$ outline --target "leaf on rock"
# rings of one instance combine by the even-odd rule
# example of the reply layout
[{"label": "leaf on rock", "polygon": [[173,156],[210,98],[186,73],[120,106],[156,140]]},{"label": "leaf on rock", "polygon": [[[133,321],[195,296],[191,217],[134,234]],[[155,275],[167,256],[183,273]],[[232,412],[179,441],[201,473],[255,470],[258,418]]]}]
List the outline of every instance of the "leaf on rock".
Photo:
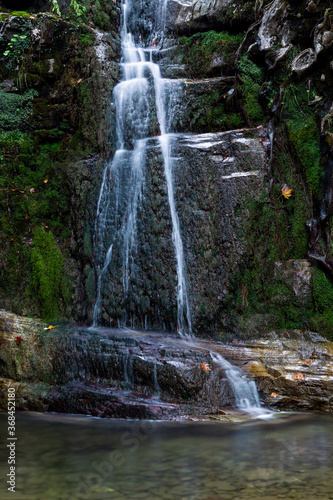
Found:
[{"label": "leaf on rock", "polygon": [[45,330],[50,330],[55,328],[56,327],[51,325],[46,328],[43,329]]},{"label": "leaf on rock", "polygon": [[210,371],[211,371],[211,369],[208,363],[202,363],[201,366],[202,368],[205,372]]},{"label": "leaf on rock", "polygon": [[305,375],[303,373],[299,372],[298,373],[293,375],[293,379],[296,380],[305,380]]},{"label": "leaf on rock", "polygon": [[20,336],[17,336],[15,339],[16,344],[19,345],[20,345],[20,344],[23,340],[24,339]]},{"label": "leaf on rock", "polygon": [[277,398],[278,394],[274,392],[272,392],[271,395],[272,398]]}]

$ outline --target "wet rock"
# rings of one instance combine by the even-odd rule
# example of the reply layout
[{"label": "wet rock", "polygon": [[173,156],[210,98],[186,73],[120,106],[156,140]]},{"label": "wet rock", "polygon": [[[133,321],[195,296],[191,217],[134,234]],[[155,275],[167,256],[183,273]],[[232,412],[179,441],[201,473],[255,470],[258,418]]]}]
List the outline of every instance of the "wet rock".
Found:
[{"label": "wet rock", "polygon": [[168,4],[167,27],[171,30],[182,32],[204,31],[208,29],[235,26],[249,26],[254,19],[255,11],[254,6],[250,2],[246,5],[242,2],[238,0],[201,0],[197,1],[191,0],[170,0]]},{"label": "wet rock", "polygon": [[317,55],[323,51],[328,49],[332,46],[333,42],[333,38],[332,23],[333,16],[328,12],[324,17],[323,22],[317,25],[314,32],[314,48]]},{"label": "wet rock", "polygon": [[283,48],[290,45],[292,39],[292,35],[289,24],[286,22],[289,8],[289,3],[285,0],[275,0],[264,13],[258,33],[259,45],[261,51],[267,51],[273,48],[278,42]]},{"label": "wet rock", "polygon": [[317,58],[316,53],[312,48],[308,48],[301,52],[293,61],[291,67],[292,71],[300,75],[307,71],[307,70],[311,68],[316,61]]}]

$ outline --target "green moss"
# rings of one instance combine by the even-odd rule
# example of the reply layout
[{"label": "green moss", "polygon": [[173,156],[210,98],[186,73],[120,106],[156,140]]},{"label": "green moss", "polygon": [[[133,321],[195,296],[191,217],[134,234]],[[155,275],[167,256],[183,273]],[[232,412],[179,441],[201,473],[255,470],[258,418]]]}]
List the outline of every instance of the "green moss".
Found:
[{"label": "green moss", "polygon": [[179,50],[179,54],[184,54],[186,62],[190,68],[192,76],[206,76],[213,55],[224,58],[226,65],[233,66],[234,58],[236,51],[244,37],[244,34],[232,35],[226,32],[220,32],[210,31],[205,33],[197,33],[190,37],[181,37],[179,40],[180,45]]},{"label": "green moss", "polygon": [[313,297],[317,314],[309,320],[309,326],[319,333],[324,335],[331,340],[333,340],[333,285],[331,281],[320,268],[315,268],[313,272]]},{"label": "green moss", "polygon": [[42,315],[45,320],[54,320],[59,318],[61,308],[61,302],[63,298],[65,289],[69,287],[64,279],[63,272],[64,260],[62,254],[52,233],[47,231],[42,227],[36,227],[33,234],[33,247],[31,253],[31,263],[33,275],[33,285],[38,295],[41,305]]},{"label": "green moss", "polygon": [[239,60],[238,66],[242,82],[241,89],[243,96],[245,112],[249,122],[253,125],[262,124],[265,120],[265,116],[259,102],[259,94],[261,86],[264,81],[264,73],[262,68],[260,68],[245,55]]},{"label": "green moss", "polygon": [[309,90],[308,85],[292,83],[286,86],[284,90],[283,100],[284,104],[282,109],[281,118],[285,121],[290,141],[298,157],[300,163],[303,168],[306,179],[310,189],[316,197],[320,197],[320,186],[323,175],[323,169],[320,163],[320,143],[319,130],[314,109],[307,104],[316,96],[316,90],[314,86]]},{"label": "green moss", "polygon": [[12,11],[11,14],[13,16],[28,18],[32,17],[31,16],[31,14],[25,11]]},{"label": "green moss", "polygon": [[310,188],[315,195],[319,197],[320,191],[320,185],[323,175],[323,170],[320,164],[320,156],[319,133],[315,117],[313,116],[307,118],[291,120],[287,120],[286,124],[288,129],[290,141],[294,148],[305,171],[307,180]]}]

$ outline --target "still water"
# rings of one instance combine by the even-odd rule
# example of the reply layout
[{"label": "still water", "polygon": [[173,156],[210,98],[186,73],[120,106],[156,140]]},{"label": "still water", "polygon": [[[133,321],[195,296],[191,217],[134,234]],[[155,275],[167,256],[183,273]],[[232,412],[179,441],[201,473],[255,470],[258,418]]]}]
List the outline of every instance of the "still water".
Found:
[{"label": "still water", "polygon": [[333,499],[333,415],[300,414],[279,419],[238,424],[195,422],[178,423],[173,422],[129,421],[110,420],[85,417],[30,413],[17,413],[17,433],[16,494],[8,492],[4,477],[8,472],[6,441],[7,435],[6,413],[0,413],[1,447],[0,455],[1,465],[0,499],[31,500],[160,500],[240,500],[251,499],[273,500],[277,499],[320,500]]}]

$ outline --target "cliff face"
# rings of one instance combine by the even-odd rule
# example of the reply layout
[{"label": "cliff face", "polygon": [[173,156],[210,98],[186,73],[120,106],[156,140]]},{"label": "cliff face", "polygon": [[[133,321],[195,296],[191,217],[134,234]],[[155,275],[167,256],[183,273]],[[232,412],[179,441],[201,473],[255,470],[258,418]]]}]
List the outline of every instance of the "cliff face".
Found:
[{"label": "cliff face", "polygon": [[37,4],[26,2],[27,11],[12,11],[3,7],[0,17],[0,112],[1,186],[0,195],[1,211],[0,228],[1,248],[0,293],[2,306],[12,310],[44,317],[72,317],[74,309],[76,319],[85,318],[89,284],[85,289],[85,280],[89,281],[91,274],[91,231],[95,199],[98,193],[101,170],[106,153],[112,154],[114,133],[109,108],[110,95],[118,77],[119,44],[117,8],[112,2],[102,9],[99,2],[91,2],[82,21],[66,13],[66,4],[63,19],[47,12],[47,1]]},{"label": "cliff face", "polygon": [[[331,224],[332,204],[332,135],[330,129],[332,98],[332,46],[333,42],[331,9],[326,2],[298,2],[277,0],[269,4],[265,2],[176,2],[169,2],[168,26],[174,37],[166,56],[164,65],[181,76],[201,81],[200,97],[190,92],[185,97],[187,108],[187,123],[191,124],[191,131],[222,130],[244,126],[264,126],[268,133],[262,137],[262,145],[269,137],[270,147],[260,180],[251,187],[243,189],[239,180],[234,179],[235,188],[224,190],[224,198],[235,200],[235,213],[244,217],[239,227],[232,222],[230,231],[224,217],[231,212],[225,208],[224,216],[213,219],[221,232],[217,240],[223,245],[223,234],[227,243],[216,255],[228,256],[229,251],[235,259],[220,267],[217,280],[222,287],[217,295],[222,298],[220,313],[213,305],[213,296],[206,300],[211,313],[202,315],[200,322],[204,331],[218,316],[228,331],[235,318],[240,319],[240,330],[250,334],[274,327],[309,327],[330,336],[333,329],[329,305],[333,299],[331,278],[332,266]],[[214,80],[218,77],[229,83],[229,89],[219,93]],[[214,278],[216,273],[207,261],[205,268]],[[214,102],[211,101],[210,85],[215,86]],[[254,170],[256,161],[249,160]]]},{"label": "cliff face", "polygon": [[[184,242],[194,328],[199,334],[259,335],[263,328],[309,328],[330,336],[333,329],[331,271],[333,263],[331,239],[332,191],[332,71],[333,39],[331,11],[326,2],[262,1],[168,1],[167,32],[160,51],[155,54],[164,77],[178,78],[182,97],[174,106],[173,130],[193,133],[192,142],[182,139],[174,144],[174,154],[184,158],[175,171],[175,196]],[[0,2],[0,113],[1,175],[0,262],[0,307],[22,314],[89,321],[97,292],[92,243],[95,213],[104,162],[115,150],[115,120],[109,98],[119,77],[119,6],[116,2],[91,0],[80,20],[71,15],[68,1],[63,2],[63,19],[47,13],[49,2],[22,2],[15,7],[27,11],[11,11],[7,2]],[[152,148],[147,160],[147,178],[138,264],[145,277],[129,298],[137,325],[148,314],[152,326],[175,325],[176,311],[174,257],[172,252],[170,215],[162,203],[166,195],[161,175],[161,161],[151,138]],[[116,324],[121,308],[121,277],[114,271],[114,285],[103,304],[103,322]],[[157,2],[147,1],[136,4],[139,36],[147,36]],[[157,25],[152,47],[161,41]]]}]

